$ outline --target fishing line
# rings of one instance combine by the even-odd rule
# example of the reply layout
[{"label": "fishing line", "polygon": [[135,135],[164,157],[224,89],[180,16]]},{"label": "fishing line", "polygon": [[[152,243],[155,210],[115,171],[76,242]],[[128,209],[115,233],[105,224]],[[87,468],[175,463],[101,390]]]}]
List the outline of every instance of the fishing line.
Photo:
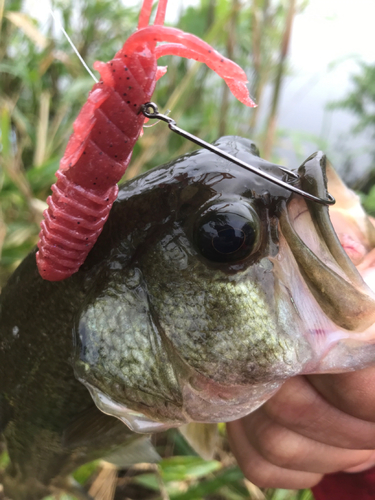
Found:
[{"label": "fishing line", "polygon": [[[325,199],[317,197],[289,183],[277,178],[258,168],[248,164],[226,152],[178,127],[175,121],[171,118],[158,112],[157,104],[150,102],[142,105],[141,109],[142,113],[149,119],[157,119],[166,122],[171,130],[179,135],[229,161],[262,177],[273,183],[278,185],[290,191],[297,193],[305,198],[318,203],[326,205],[333,205],[336,201],[334,197],[328,193],[328,198]],[[284,167],[278,165],[277,167],[291,178],[291,182],[298,180],[301,177],[296,173]]]},{"label": "fishing line", "polygon": [[98,83],[98,80],[92,72],[80,54],[78,50],[67,33],[62,25],[55,15],[51,8],[50,13],[59,28],[63,33],[81,62],[86,70],[96,83]]},{"label": "fishing line", "polygon": [[[151,128],[158,124],[162,120],[158,120],[154,123],[149,125],[143,125],[143,128]],[[166,115],[164,116],[168,116],[171,112],[171,109],[170,111],[169,109],[165,111]]]}]

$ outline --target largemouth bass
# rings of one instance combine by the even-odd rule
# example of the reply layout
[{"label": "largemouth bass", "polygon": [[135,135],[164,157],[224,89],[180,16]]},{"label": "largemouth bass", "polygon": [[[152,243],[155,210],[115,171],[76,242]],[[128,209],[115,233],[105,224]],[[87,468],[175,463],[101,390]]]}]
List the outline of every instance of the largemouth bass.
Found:
[{"label": "largemouth bass", "polygon": [[[122,454],[125,462],[154,458],[145,439],[137,434],[154,432],[192,422],[217,422],[234,420],[254,410],[274,394],[286,379],[298,374],[353,370],[375,362],[374,228],[363,211],[356,196],[343,185],[322,153],[313,154],[299,169],[301,188],[325,199],[328,187],[339,203],[329,212],[338,229],[335,233],[327,207],[308,201],[203,149],[156,168],[122,186],[101,236],[78,273],[61,282],[45,282],[38,273],[34,250],[15,271],[1,295],[0,326],[0,429],[5,437],[11,462],[2,479],[6,495],[15,500],[37,500],[55,490],[77,491],[68,476],[77,466],[96,458]],[[281,179],[285,175],[278,166],[261,159],[254,143],[239,137],[222,137],[215,145],[231,154]]]}]

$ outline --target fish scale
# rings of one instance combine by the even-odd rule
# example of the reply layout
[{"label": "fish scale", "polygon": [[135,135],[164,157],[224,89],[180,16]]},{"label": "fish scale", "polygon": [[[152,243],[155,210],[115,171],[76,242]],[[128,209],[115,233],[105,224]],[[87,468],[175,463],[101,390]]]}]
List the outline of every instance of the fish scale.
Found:
[{"label": "fish scale", "polygon": [[[213,379],[230,382],[233,370],[232,364],[235,359],[236,372],[235,376],[237,381],[241,380],[240,370],[246,372],[244,379],[265,377],[269,367],[284,359],[286,352],[291,352],[290,346],[282,346],[279,342],[279,336],[275,334],[276,326],[270,315],[261,290],[248,279],[241,275],[239,284],[233,281],[223,283],[223,276],[219,273],[216,282],[210,272],[208,277],[204,265],[196,265],[193,274],[188,262],[185,269],[175,268],[173,256],[170,260],[169,255],[183,251],[183,247],[176,237],[166,248],[161,241],[155,248],[145,263],[144,273],[153,307],[158,311],[160,325],[187,363]],[[162,271],[166,278],[162,284],[152,278],[160,275],[158,254],[162,256]],[[247,370],[247,362],[265,368],[261,373],[252,373]],[[204,369],[200,364],[203,357],[211,360]],[[235,330],[236,344],[230,340]],[[186,283],[189,283],[189,291],[186,293]],[[239,363],[243,363],[243,367],[239,369]],[[263,355],[267,351],[267,360]],[[225,310],[226,315],[220,314]],[[284,342],[288,344],[287,337]]]},{"label": "fish scale", "polygon": [[[122,186],[106,226],[81,269],[69,279],[58,282],[44,281],[37,272],[35,250],[23,261],[2,291],[0,314],[0,380],[1,430],[7,442],[11,464],[2,478],[7,496],[20,500],[29,500],[24,491],[31,491],[38,500],[51,491],[52,486],[67,490],[67,475],[84,462],[112,455],[121,446],[123,458],[132,440],[131,457],[135,453],[137,437],[130,431],[153,432],[191,422],[224,422],[245,416],[269,399],[287,378],[300,374],[359,369],[375,363],[375,328],[348,331],[333,322],[342,307],[341,289],[334,283],[346,281],[353,307],[361,307],[364,292],[370,302],[372,295],[360,284],[359,294],[341,267],[339,273],[325,265],[340,249],[320,244],[320,238],[332,239],[333,226],[322,215],[320,227],[304,200],[224,160],[218,162],[215,154],[200,150],[159,167]],[[211,233],[201,241],[202,227],[216,228],[230,238],[240,212],[245,228],[258,232],[254,246],[243,241],[248,253],[224,255]],[[251,141],[237,137],[223,137],[215,145],[277,176],[276,166],[260,160]],[[334,311],[326,312],[315,290],[327,281],[340,295],[330,294]],[[315,177],[324,176],[321,153],[307,159]],[[319,274],[307,275],[312,260],[318,264]],[[359,227],[368,227],[364,213]],[[313,278],[314,294],[310,291],[308,280]],[[330,190],[341,204],[333,183]],[[207,257],[219,249],[213,261]],[[318,238],[305,237],[315,231]],[[364,241],[370,242],[370,235],[363,235]],[[147,455],[154,462],[155,452]],[[366,326],[371,318],[363,317]],[[230,183],[225,175],[230,170]]]}]

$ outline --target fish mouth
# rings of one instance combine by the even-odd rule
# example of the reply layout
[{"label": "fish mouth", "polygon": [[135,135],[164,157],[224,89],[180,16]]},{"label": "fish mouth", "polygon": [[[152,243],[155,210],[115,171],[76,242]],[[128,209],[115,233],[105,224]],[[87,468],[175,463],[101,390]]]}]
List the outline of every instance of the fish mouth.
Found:
[{"label": "fish mouth", "polygon": [[[302,198],[294,195],[286,206],[285,202],[280,218],[280,232],[292,253],[299,270],[310,292],[329,320],[342,329],[350,331],[362,332],[369,328],[375,321],[375,295],[367,285],[342,246],[333,226],[329,214],[328,207]],[[299,169],[302,189],[314,195],[322,198],[327,196],[327,170],[331,173],[332,168],[322,152],[318,152],[307,159]]]}]

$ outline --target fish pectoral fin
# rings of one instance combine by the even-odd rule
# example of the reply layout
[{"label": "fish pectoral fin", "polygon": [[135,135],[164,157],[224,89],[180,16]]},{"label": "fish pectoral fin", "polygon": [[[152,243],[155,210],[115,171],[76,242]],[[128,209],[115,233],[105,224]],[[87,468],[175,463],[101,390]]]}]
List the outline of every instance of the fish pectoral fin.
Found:
[{"label": "fish pectoral fin", "polygon": [[218,428],[217,424],[199,423],[193,422],[180,426],[178,429],[179,431],[193,449],[205,460],[210,460],[213,458],[218,442]]},{"label": "fish pectoral fin", "polygon": [[104,460],[118,467],[127,467],[139,463],[158,463],[161,459],[160,455],[156,451],[152,444],[149,436],[141,435],[134,435],[134,438],[129,443],[119,447],[113,451],[108,455],[104,457]]},{"label": "fish pectoral fin", "polygon": [[126,439],[133,434],[126,425],[116,418],[103,413],[94,404],[77,415],[67,427],[64,432],[62,440],[65,447],[70,448],[82,447],[97,448],[105,447],[116,438],[116,443],[121,439]]},{"label": "fish pectoral fin", "polygon": [[140,462],[153,463],[160,461],[160,457],[152,445],[150,439],[149,435],[134,433],[122,422],[118,418],[110,416],[101,412],[94,404],[80,413],[71,423],[66,429],[63,436],[63,445],[67,448],[72,449],[76,448],[85,449],[88,460],[101,457],[106,461],[118,467],[126,467]]}]

